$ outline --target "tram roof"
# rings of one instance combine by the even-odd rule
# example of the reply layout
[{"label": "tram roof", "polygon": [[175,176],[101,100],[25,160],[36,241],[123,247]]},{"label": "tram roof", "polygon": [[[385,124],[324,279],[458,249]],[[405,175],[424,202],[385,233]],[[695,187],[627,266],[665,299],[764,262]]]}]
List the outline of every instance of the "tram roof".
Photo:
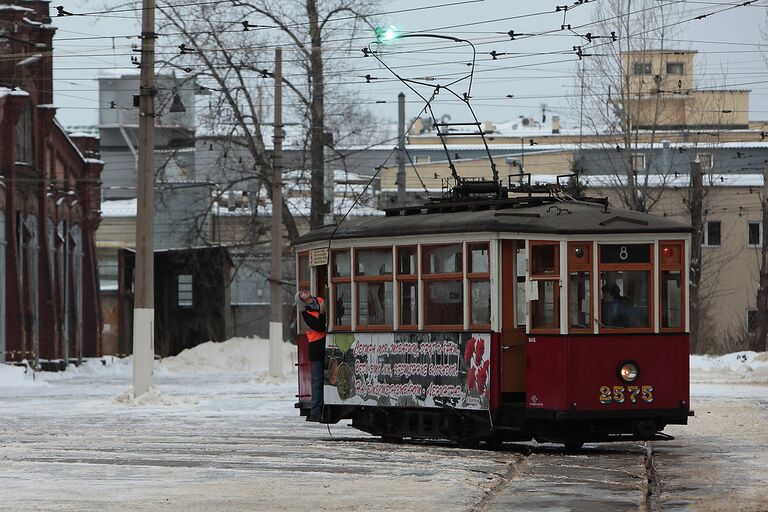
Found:
[{"label": "tram roof", "polygon": [[300,237],[295,245],[324,240],[335,239],[388,238],[400,236],[457,233],[496,232],[532,233],[549,233],[559,235],[593,234],[597,235],[631,233],[688,233],[692,231],[691,226],[664,217],[581,202],[568,201],[533,204],[505,203],[458,207],[451,210],[451,205],[417,207],[389,210],[386,216],[353,219],[342,223],[334,233],[334,225],[324,226]]}]

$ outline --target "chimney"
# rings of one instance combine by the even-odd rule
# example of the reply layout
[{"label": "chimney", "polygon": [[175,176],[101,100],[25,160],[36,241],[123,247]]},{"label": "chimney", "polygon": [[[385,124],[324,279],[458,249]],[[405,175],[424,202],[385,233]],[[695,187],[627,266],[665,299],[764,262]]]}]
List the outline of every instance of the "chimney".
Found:
[{"label": "chimney", "polygon": [[554,115],[553,114],[551,123],[552,125],[552,133],[555,134],[559,134],[560,132],[560,118],[558,115]]},{"label": "chimney", "polygon": [[486,120],[483,124],[483,131],[487,134],[491,134],[495,132],[496,128],[491,121]]}]

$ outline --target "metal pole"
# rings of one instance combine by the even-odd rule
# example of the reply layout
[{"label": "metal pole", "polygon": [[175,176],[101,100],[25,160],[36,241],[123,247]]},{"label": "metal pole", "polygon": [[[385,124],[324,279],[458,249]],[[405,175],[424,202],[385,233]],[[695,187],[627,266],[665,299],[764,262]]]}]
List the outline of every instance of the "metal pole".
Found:
[{"label": "metal pole", "polygon": [[279,377],[283,376],[282,361],[283,331],[282,309],[283,305],[283,297],[281,285],[282,279],[282,262],[283,252],[282,229],[283,220],[282,211],[282,140],[283,136],[282,113],[282,50],[278,46],[275,50],[274,78],[275,84],[273,172],[271,186],[272,196],[271,241],[270,317],[270,337],[269,366],[270,376]]},{"label": "metal pole", "polygon": [[154,200],[154,133],[155,61],[154,48],[156,35],[154,31],[155,23],[155,0],[142,0],[142,35],[140,85],[140,103],[139,132],[136,235],[135,296],[133,326],[133,383],[135,397],[143,394],[153,385],[154,341]]},{"label": "metal pole", "polygon": [[401,92],[398,95],[398,167],[397,178],[397,203],[400,208],[406,205],[406,181],[405,164],[406,160],[405,145],[405,94]]}]

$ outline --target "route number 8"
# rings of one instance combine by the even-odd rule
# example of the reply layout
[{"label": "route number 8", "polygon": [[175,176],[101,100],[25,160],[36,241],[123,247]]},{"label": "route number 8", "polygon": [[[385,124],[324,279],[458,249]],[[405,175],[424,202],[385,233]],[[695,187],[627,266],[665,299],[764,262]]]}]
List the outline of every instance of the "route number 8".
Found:
[{"label": "route number 8", "polygon": [[623,261],[627,260],[628,256],[628,251],[626,246],[621,246],[619,254],[619,258]]}]

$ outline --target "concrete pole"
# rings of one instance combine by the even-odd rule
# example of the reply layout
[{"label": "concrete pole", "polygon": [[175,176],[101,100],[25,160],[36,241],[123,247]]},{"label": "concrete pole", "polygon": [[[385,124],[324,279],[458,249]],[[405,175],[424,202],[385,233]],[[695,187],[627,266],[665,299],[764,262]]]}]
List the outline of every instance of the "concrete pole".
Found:
[{"label": "concrete pole", "polygon": [[154,199],[155,165],[154,159],[155,71],[155,0],[142,0],[142,38],[141,55],[139,137],[137,180],[137,197],[135,285],[133,331],[133,379],[134,393],[137,397],[145,393],[153,385],[154,343],[154,223],[155,203]]},{"label": "concrete pole", "polygon": [[282,49],[278,46],[275,50],[274,79],[275,85],[273,170],[271,188],[272,195],[271,242],[270,316],[270,331],[269,370],[271,377],[283,377],[282,359],[283,337],[283,314],[282,271],[283,245],[282,228],[283,221],[282,208],[283,201],[282,186],[282,145],[283,135],[282,112]]},{"label": "concrete pole", "polygon": [[405,170],[406,164],[405,139],[406,138],[405,127],[405,94],[401,92],[398,96],[398,155],[397,159],[398,163],[397,182],[397,207],[404,207],[406,204],[406,174]]},{"label": "concrete pole", "polygon": [[333,133],[327,131],[324,135],[324,169],[323,182],[324,204],[324,225],[335,224],[334,211],[334,190],[335,186],[334,167],[333,163],[334,157],[333,147],[334,143]]}]

